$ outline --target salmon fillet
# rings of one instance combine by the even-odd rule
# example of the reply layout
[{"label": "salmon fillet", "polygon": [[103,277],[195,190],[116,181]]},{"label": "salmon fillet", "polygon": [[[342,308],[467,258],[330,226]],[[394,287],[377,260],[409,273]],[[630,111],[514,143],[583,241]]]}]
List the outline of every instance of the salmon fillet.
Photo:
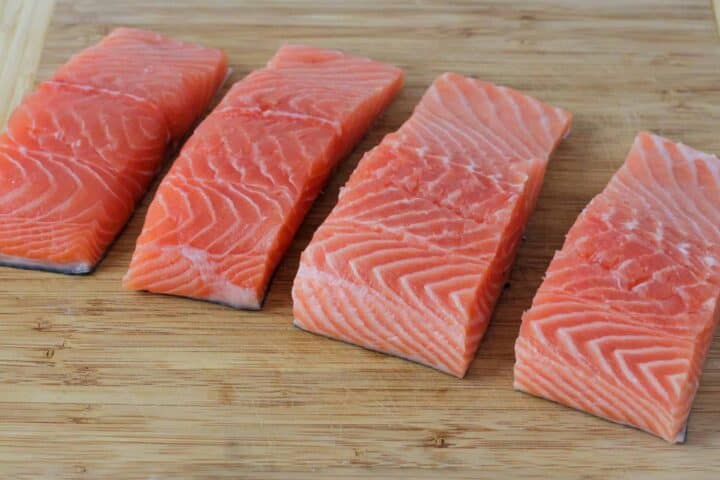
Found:
[{"label": "salmon fillet", "polygon": [[614,421],[644,430],[671,442],[684,442],[688,417],[699,382],[702,366],[717,323],[720,284],[720,159],[655,135],[639,133],[624,164],[605,188],[582,212],[568,234],[562,249],[555,254],[531,307],[524,315],[516,345],[515,388]]},{"label": "salmon fillet", "polygon": [[409,120],[396,132],[385,137],[381,144],[365,155],[341,192],[339,201],[302,255],[292,292],[296,327],[424,364],[459,377],[465,376],[511,266],[521,234],[538,195],[549,156],[569,130],[571,115],[511,89],[449,73],[440,76],[425,94]]},{"label": "salmon fillet", "polygon": [[265,68],[255,71],[233,86],[223,100],[193,134],[161,185],[150,207],[124,283],[126,288],[178,295],[217,302],[237,308],[259,309],[271,276],[307,211],[335,165],[359,140],[374,120],[392,100],[402,86],[402,71],[396,67],[338,52],[297,45],[287,45],[280,49]]},{"label": "salmon fillet", "polygon": [[205,110],[227,74],[227,58],[223,51],[176,40],[150,31],[122,27],[116,29],[97,44],[86,49],[73,57],[56,71],[52,78],[56,81],[88,86],[123,93],[152,102],[165,116],[174,140],[181,139]]},{"label": "salmon fillet", "polygon": [[226,60],[222,52],[176,41],[150,32],[120,28],[96,45],[74,57],[56,73],[52,80],[42,83],[36,91],[26,97],[10,118],[5,132],[0,138],[0,264],[78,274],[91,272],[128,219],[165,156],[170,142],[182,136],[201,113],[225,76]]}]

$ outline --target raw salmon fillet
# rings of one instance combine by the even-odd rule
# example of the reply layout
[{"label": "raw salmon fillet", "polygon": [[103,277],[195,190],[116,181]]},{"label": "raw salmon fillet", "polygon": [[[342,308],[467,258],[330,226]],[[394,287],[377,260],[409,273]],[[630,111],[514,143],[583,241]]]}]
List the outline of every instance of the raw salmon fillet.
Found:
[{"label": "raw salmon fillet", "polygon": [[402,86],[402,71],[396,67],[334,51],[288,44],[280,49],[265,68],[255,71],[233,86],[220,104],[195,131],[159,188],[148,212],[124,285],[128,288],[209,300],[237,308],[259,309],[272,274],[303,218],[335,165],[358,141],[374,120],[391,101]]},{"label": "raw salmon fillet", "polygon": [[381,144],[366,154],[341,192],[339,202],[303,252],[292,292],[296,327],[424,364],[459,377],[465,376],[511,266],[521,234],[538,195],[549,156],[568,131],[572,117],[568,113],[510,89],[449,73],[440,76],[425,94],[409,120],[396,132],[385,137]]},{"label": "raw salmon fillet", "polygon": [[165,116],[174,140],[182,138],[205,110],[227,74],[227,60],[224,51],[183,42],[153,32],[130,28],[117,28],[98,43],[74,56],[53,75],[52,80],[119,92],[152,102]]},{"label": "raw salmon fillet", "polygon": [[644,430],[673,443],[685,440],[687,421],[703,365],[718,319],[718,300],[720,285],[720,159],[658,136],[642,133],[638,135],[624,165],[579,216],[560,251],[556,253],[530,309],[524,315],[516,345],[515,388],[618,422]]},{"label": "raw salmon fillet", "polygon": [[98,44],[77,55],[57,71],[52,80],[42,83],[35,92],[26,97],[10,118],[5,132],[0,138],[0,264],[78,274],[90,272],[99,261],[109,245],[126,222],[165,156],[170,141],[179,139],[203,110],[225,76],[226,60],[222,52],[176,41],[150,32],[123,28],[114,31]]}]

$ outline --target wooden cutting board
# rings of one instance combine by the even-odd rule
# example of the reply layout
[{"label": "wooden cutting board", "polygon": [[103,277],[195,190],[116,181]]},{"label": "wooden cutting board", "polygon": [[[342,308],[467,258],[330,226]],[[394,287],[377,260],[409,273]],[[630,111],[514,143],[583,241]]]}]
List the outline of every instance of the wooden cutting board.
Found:
[{"label": "wooden cutting board", "polygon": [[[621,164],[636,132],[645,128],[710,152],[720,153],[720,45],[709,0],[566,0],[513,2],[373,1],[120,1],[60,0],[54,8],[49,0],[0,0],[0,114],[30,86],[37,65],[37,80],[43,80],[71,55],[117,26],[130,24],[227,50],[237,80],[264,63],[283,42],[292,41],[342,49],[402,66],[407,74],[407,87],[352,155],[346,159],[310,213],[278,271],[262,312],[243,312],[196,301],[123,291],[120,286],[150,195],[93,276],[75,277],[0,268],[0,478],[278,478],[587,478],[720,478],[720,341],[710,353],[690,421],[688,444],[672,446],[650,436],[512,390],[513,345],[522,311],[528,307],[550,259],[576,215]],[[468,376],[462,381],[411,363],[310,335],[291,327],[291,284],[301,250],[334,204],[339,190],[363,152],[400,126],[433,78],[447,69],[514,87],[576,113],[573,131],[552,160],[536,213],[532,218],[511,279]]]}]

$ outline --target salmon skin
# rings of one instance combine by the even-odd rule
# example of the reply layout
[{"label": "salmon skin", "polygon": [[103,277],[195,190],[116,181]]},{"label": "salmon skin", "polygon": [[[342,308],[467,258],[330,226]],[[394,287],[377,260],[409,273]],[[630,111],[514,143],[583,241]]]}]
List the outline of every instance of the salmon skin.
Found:
[{"label": "salmon skin", "polygon": [[688,416],[698,387],[702,366],[718,321],[720,284],[720,159],[647,132],[638,134],[626,160],[603,191],[582,212],[568,234],[562,249],[556,253],[529,310],[524,315],[515,348],[514,388],[617,422],[635,427],[674,443],[685,441]]},{"label": "salmon skin", "polygon": [[281,48],[263,69],[255,71],[233,86],[218,106],[196,130],[163,180],[150,207],[124,282],[126,288],[195,298],[244,309],[260,309],[272,274],[309,208],[337,162],[349,152],[402,87],[403,73],[397,67],[335,51],[299,45],[286,45]]},{"label": "salmon skin", "polygon": [[513,261],[521,234],[538,196],[549,156],[569,130],[571,114],[510,89],[447,72],[436,80],[423,97],[408,122],[365,155],[340,194],[339,201],[301,256],[300,266],[292,288],[294,324],[301,329],[424,364],[463,378],[472,360]]},{"label": "salmon skin", "polygon": [[0,265],[46,270],[70,274],[86,274],[93,270],[128,219],[166,155],[170,144],[179,140],[203,111],[225,77],[228,63],[223,52],[177,41],[151,32],[119,27],[96,45],[73,57],[48,80],[26,97],[10,118],[5,132],[0,138]]}]

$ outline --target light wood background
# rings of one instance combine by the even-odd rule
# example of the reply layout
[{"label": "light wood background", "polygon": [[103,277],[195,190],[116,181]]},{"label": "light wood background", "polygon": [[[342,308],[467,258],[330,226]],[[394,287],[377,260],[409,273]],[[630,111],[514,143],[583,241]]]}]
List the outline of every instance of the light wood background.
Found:
[{"label": "light wood background", "polygon": [[[400,65],[407,71],[407,87],[354,153],[342,165],[308,217],[280,267],[262,312],[248,313],[200,302],[122,291],[120,284],[146,209],[140,208],[95,275],[82,278],[0,268],[0,478],[156,479],[199,478],[534,478],[635,479],[720,478],[720,342],[710,353],[690,421],[688,443],[678,446],[511,390],[514,341],[522,311],[527,308],[551,256],[581,209],[622,162],[637,130],[648,129],[710,152],[720,153],[720,47],[711,4],[708,0],[581,0],[444,2],[440,1],[120,1],[58,0],[45,40],[43,32],[53,2],[49,1],[1,0],[0,113],[29,85],[36,59],[42,50],[37,79],[45,79],[68,57],[119,25],[135,25],[227,50],[237,79],[264,63],[285,40],[338,48]],[[512,86],[576,113],[574,129],[551,163],[545,187],[512,276],[468,377],[458,380],[417,365],[316,337],[292,328],[290,287],[301,250],[331,207],[360,154],[402,123],[436,74],[449,70]]]}]

